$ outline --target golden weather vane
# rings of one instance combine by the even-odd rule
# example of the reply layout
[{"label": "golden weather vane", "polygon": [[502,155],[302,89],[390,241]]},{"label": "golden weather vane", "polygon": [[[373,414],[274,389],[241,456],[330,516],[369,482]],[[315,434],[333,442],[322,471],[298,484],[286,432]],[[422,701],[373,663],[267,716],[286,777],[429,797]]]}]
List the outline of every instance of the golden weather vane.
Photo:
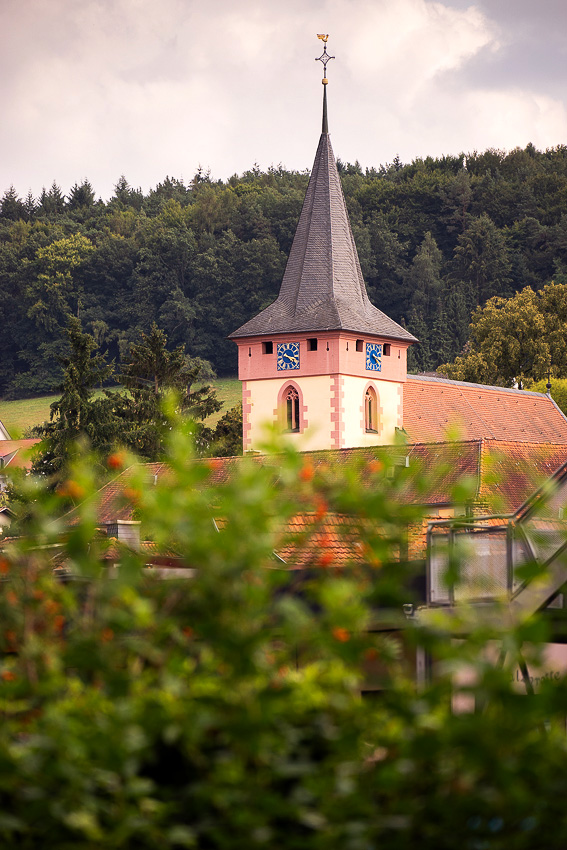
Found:
[{"label": "golden weather vane", "polygon": [[328,81],[326,75],[326,66],[329,61],[336,57],[327,54],[327,43],[329,35],[327,34],[317,34],[317,36],[324,44],[324,48],[323,52],[320,57],[316,57],[315,61],[321,61],[324,67],[324,73],[322,81],[323,85],[327,85]]}]

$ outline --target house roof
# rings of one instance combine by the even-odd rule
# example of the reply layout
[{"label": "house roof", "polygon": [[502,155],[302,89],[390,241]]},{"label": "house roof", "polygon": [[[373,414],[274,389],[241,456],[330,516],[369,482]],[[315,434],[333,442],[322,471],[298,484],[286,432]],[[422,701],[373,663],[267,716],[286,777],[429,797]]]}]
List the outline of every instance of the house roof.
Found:
[{"label": "house roof", "polygon": [[[417,490],[412,475],[397,491],[397,497],[407,503],[438,507],[456,504],[456,489],[465,477],[471,480],[473,500],[507,513],[515,511],[545,479],[567,460],[567,443],[546,444],[483,439],[433,443],[410,443],[406,445],[309,452],[302,452],[303,464],[312,468],[313,474],[321,476],[329,486],[341,479],[342,470],[355,465],[361,488],[377,487],[376,475],[384,465],[418,467],[425,474]],[[132,520],[139,495],[132,483],[140,470],[130,466],[99,491],[98,522],[103,525],[120,520]],[[197,461],[209,467],[210,473],[206,481],[207,485],[220,486],[231,478],[244,458],[232,457]],[[166,463],[149,463],[142,466],[145,482],[149,486],[172,475]],[[273,467],[275,479],[279,478],[278,456],[256,455],[251,462]],[[297,514],[294,524],[308,524],[309,510]],[[72,510],[67,517],[70,523],[77,521],[78,514]]]},{"label": "house roof", "polygon": [[[119,475],[106,484],[98,493],[99,502],[97,512],[98,524],[105,525],[121,520],[132,520],[136,501],[138,495],[133,486],[133,480],[138,468],[134,467],[128,467]],[[144,477],[148,487],[162,476],[169,474],[169,467],[163,463],[148,463],[143,465]],[[74,508],[67,516],[70,524],[78,523],[79,517]]]},{"label": "house roof", "polygon": [[324,116],[323,127],[302,210],[277,300],[229,336],[233,338],[291,332],[312,332],[334,330],[345,330],[412,342],[417,341],[415,337],[371,304],[368,297],[350,224],[340,180]]},{"label": "house roof", "polygon": [[40,442],[39,438],[28,438],[30,439],[10,440],[0,440],[0,468],[5,468],[9,466],[12,468],[20,468],[29,469],[32,463],[28,449]]},{"label": "house roof", "polygon": [[446,439],[448,429],[455,427],[460,431],[459,436],[465,439],[480,439],[536,443],[567,444],[567,419],[551,398],[544,394],[520,390],[466,383],[439,378],[408,375],[408,379],[404,386],[404,428],[411,442],[424,441],[442,441]]},{"label": "house roof", "polygon": [[516,511],[532,494],[539,487],[567,461],[567,446],[563,443],[550,444],[491,440],[481,440],[479,444],[479,474],[478,501],[489,505],[490,509],[508,513]]}]

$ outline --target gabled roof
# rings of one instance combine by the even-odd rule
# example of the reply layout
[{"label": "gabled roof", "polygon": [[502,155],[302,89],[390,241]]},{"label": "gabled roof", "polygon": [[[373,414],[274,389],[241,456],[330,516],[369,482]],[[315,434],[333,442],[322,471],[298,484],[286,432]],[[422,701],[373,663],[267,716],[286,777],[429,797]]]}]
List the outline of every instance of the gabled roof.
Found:
[{"label": "gabled roof", "polygon": [[[134,512],[136,494],[132,489],[132,481],[136,468],[129,467],[103,487],[98,493],[97,519],[100,525],[106,525],[121,520],[132,520]],[[164,463],[144,463],[143,469],[148,487],[160,477],[169,473],[169,467]],[[72,509],[67,515],[68,524],[73,525],[80,521],[76,509]]]},{"label": "gabled roof", "polygon": [[284,275],[278,299],[259,314],[229,336],[233,338],[292,332],[310,332],[343,330],[414,342],[416,338],[371,304],[367,295],[329,135],[326,130],[325,109],[323,127],[305,199]]},{"label": "gabled roof", "polygon": [[408,375],[408,379],[404,386],[404,428],[411,442],[440,441],[446,440],[448,428],[455,427],[461,430],[460,436],[465,439],[481,439],[537,443],[567,444],[567,419],[551,398],[544,394],[519,390],[473,384],[438,378]]},{"label": "gabled roof", "polygon": [[498,510],[504,513],[511,513],[517,510],[533,493],[539,487],[567,461],[567,445],[490,440],[481,440],[479,444],[479,477],[478,500],[490,506],[491,510]]},{"label": "gabled roof", "polygon": [[28,449],[40,442],[39,438],[27,438],[29,439],[11,440],[0,440],[0,470],[9,466],[12,468],[22,468],[29,469],[32,463]]},{"label": "gabled roof", "polygon": [[[302,453],[303,462],[330,482],[341,476],[341,468],[356,464],[361,487],[376,486],[376,461],[386,458],[394,465],[418,464],[425,473],[431,474],[426,486],[416,493],[411,490],[411,477],[405,496],[408,503],[437,506],[454,504],[453,489],[464,476],[476,479],[475,500],[489,502],[496,497],[500,509],[511,512],[517,509],[543,481],[567,460],[567,444],[550,444],[489,440],[468,440],[456,442],[419,443],[386,447],[373,447],[307,452]],[[132,520],[137,493],[131,489],[135,468],[131,466],[98,491],[98,522],[103,525],[120,520]],[[243,461],[242,456],[197,461],[210,467],[210,473],[206,483],[216,487],[228,481]],[[171,474],[167,463],[149,463],[142,466],[147,487]],[[279,475],[278,456],[257,455],[252,458],[253,462],[273,468],[275,478]],[[70,524],[78,520],[77,511],[72,509],[67,518]]]}]

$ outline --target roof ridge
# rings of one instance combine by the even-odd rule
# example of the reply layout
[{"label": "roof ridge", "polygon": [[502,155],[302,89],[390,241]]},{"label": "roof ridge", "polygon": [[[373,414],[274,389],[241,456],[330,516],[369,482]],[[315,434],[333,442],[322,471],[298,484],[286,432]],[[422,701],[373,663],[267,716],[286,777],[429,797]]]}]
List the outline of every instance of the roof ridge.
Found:
[{"label": "roof ridge", "polygon": [[548,394],[535,391],[510,387],[506,387],[461,381],[440,377],[424,376],[407,373],[406,379],[412,381],[420,382],[420,381],[452,386],[465,387],[475,389],[491,390],[493,391],[549,398]]}]

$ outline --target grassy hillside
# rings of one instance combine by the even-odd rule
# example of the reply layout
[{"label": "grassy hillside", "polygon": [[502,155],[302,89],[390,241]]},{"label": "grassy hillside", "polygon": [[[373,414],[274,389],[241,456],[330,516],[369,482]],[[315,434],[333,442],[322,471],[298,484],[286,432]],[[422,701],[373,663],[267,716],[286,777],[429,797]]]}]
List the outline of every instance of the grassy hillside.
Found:
[{"label": "grassy hillside", "polygon": [[[14,438],[22,436],[25,430],[48,419],[49,417],[51,403],[57,399],[58,395],[51,395],[22,400],[8,401],[0,400],[0,420]],[[215,379],[213,385],[217,391],[217,395],[223,403],[223,407],[221,411],[209,417],[208,424],[214,425],[223,414],[238,403],[241,399],[241,382],[236,378]]]}]

